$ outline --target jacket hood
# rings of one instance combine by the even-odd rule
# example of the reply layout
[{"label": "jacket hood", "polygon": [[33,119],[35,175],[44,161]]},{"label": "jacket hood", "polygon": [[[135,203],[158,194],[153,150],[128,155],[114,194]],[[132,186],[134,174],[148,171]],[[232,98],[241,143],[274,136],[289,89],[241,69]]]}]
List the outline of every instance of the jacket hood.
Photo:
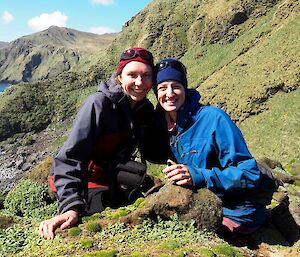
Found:
[{"label": "jacket hood", "polygon": [[201,98],[201,96],[199,92],[197,90],[193,89],[187,89],[186,92],[186,96],[187,102],[184,104],[188,105],[192,105],[199,102]]},{"label": "jacket hood", "polygon": [[201,96],[199,92],[197,90],[193,89],[188,89],[184,92],[186,92],[186,99],[184,104],[180,109],[178,112],[177,121],[179,131],[183,129],[187,123],[189,118],[194,112],[194,110],[197,110],[200,103],[199,102],[201,98]]},{"label": "jacket hood", "polygon": [[116,103],[121,101],[126,95],[123,90],[121,86],[116,83],[116,73],[113,73],[110,79],[106,82],[101,82],[98,88],[98,91],[101,92],[107,96],[112,102]]}]

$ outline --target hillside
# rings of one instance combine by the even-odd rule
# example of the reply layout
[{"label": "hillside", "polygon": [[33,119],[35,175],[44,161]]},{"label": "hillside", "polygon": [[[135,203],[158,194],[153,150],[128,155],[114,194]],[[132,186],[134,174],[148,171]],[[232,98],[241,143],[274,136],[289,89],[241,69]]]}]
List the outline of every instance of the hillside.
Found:
[{"label": "hillside", "polygon": [[0,48],[0,81],[25,82],[31,82],[55,77],[65,71],[71,71],[78,68],[84,60],[85,63],[91,55],[108,45],[117,34],[112,34],[98,35],[90,33],[82,32],[72,29],[51,26],[51,27],[43,31],[30,35],[22,37],[9,43]]},{"label": "hillside", "polygon": [[0,49],[4,47],[9,43],[1,41],[0,42]]},{"label": "hillside", "polygon": [[[87,88],[94,86],[102,79],[108,78],[115,67],[120,53],[124,48],[135,45],[140,45],[150,49],[154,54],[155,60],[168,56],[181,58],[187,66],[190,86],[196,88],[202,93],[202,103],[216,105],[226,110],[240,126],[244,132],[251,151],[258,156],[264,155],[284,161],[299,158],[300,143],[296,138],[299,133],[297,126],[290,126],[283,117],[289,117],[291,125],[297,122],[299,114],[299,93],[292,97],[292,92],[299,89],[299,59],[300,47],[298,43],[299,36],[299,2],[294,0],[276,1],[272,0],[256,1],[252,0],[242,1],[235,0],[218,2],[212,0],[207,2],[189,0],[183,1],[168,0],[164,1],[155,0],[123,26],[122,32],[114,38],[109,46],[93,55],[92,62],[79,66],[79,71],[69,72],[51,80],[30,85],[20,86],[7,92],[0,104],[1,110],[0,122],[1,140],[18,132],[43,129],[52,122],[69,118],[80,104],[80,100],[76,97],[82,87]],[[260,129],[254,134],[251,116],[267,115],[270,123],[276,111],[269,101],[279,93],[285,94],[285,100],[295,102],[295,110],[277,118],[276,127],[270,126],[278,141],[266,136],[270,133]],[[33,102],[30,92],[37,92],[37,98],[41,90],[47,98]],[[72,44],[72,40],[60,39],[50,36],[57,43],[63,41],[65,45]],[[15,108],[23,110],[24,115],[16,115]],[[43,112],[46,118],[41,122],[40,112]],[[278,102],[281,110],[287,104]],[[252,139],[260,137],[260,141]],[[80,99],[86,96],[82,93]],[[291,148],[290,140],[294,142]]]}]

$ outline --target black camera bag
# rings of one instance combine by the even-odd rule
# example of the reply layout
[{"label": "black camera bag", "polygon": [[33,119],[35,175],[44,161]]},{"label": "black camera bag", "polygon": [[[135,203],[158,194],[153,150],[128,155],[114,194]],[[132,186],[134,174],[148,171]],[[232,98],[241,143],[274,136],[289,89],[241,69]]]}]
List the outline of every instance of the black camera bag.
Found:
[{"label": "black camera bag", "polygon": [[140,162],[129,160],[131,161],[129,161],[125,163],[119,163],[115,168],[115,182],[117,186],[118,192],[119,190],[128,201],[134,200],[141,192],[142,187],[145,180],[146,174],[146,169],[147,169],[145,164]]}]

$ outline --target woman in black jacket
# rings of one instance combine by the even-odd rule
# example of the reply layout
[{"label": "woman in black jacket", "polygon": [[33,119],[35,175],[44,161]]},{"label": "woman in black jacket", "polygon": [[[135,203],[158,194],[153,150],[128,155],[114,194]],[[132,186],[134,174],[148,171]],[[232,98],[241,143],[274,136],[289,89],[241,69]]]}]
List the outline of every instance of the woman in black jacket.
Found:
[{"label": "woman in black jacket", "polygon": [[152,113],[153,107],[146,96],[152,87],[153,77],[153,56],[149,51],[143,48],[130,48],[122,53],[116,72],[107,83],[101,83],[97,92],[88,97],[78,113],[71,133],[67,141],[54,159],[52,182],[50,180],[51,187],[57,194],[60,214],[48,220],[42,222],[39,229],[40,235],[49,239],[53,239],[55,230],[59,227],[65,229],[77,223],[79,214],[83,211],[89,213],[101,212],[106,207],[114,204],[111,199],[112,183],[112,167],[119,161],[129,160],[136,148],[147,120]]}]

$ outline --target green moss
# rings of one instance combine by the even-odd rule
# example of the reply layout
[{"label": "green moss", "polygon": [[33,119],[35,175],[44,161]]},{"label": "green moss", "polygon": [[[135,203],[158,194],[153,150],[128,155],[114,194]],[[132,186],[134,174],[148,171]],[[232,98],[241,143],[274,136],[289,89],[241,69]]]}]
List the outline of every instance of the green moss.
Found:
[{"label": "green moss", "polygon": [[99,213],[96,213],[91,215],[85,216],[84,215],[81,219],[83,223],[86,222],[98,220],[103,217],[103,214]]},{"label": "green moss", "polygon": [[296,180],[294,183],[294,185],[300,187],[300,180]]},{"label": "green moss", "polygon": [[112,214],[112,218],[114,219],[122,217],[128,215],[130,212],[130,210],[122,209],[124,208],[120,208],[118,209],[113,213]]},{"label": "green moss", "polygon": [[68,138],[68,136],[66,135],[64,135],[58,138],[52,142],[52,147],[55,149],[57,149],[63,146],[63,145],[66,141]]},{"label": "green moss", "polygon": [[100,227],[99,223],[95,222],[91,222],[87,224],[86,225],[85,227],[87,231],[92,232],[97,232],[101,231],[101,227]]},{"label": "green moss", "polygon": [[113,209],[108,207],[102,212],[101,212],[100,216],[103,217],[110,219],[116,219],[127,215],[133,211],[137,209],[138,208],[133,205],[135,204],[131,204],[131,205],[124,206],[117,209]]},{"label": "green moss", "polygon": [[200,256],[205,257],[216,257],[216,254],[211,250],[207,248],[199,248],[201,249],[197,249],[197,253],[201,254],[200,255]]},{"label": "green moss", "polygon": [[212,251],[218,256],[231,257],[242,257],[244,256],[231,246],[227,244],[221,244],[212,247]]},{"label": "green moss", "polygon": [[78,227],[73,227],[69,229],[68,230],[68,235],[71,236],[77,236],[81,234],[81,229]]},{"label": "green moss", "polygon": [[180,247],[181,245],[181,243],[179,241],[175,240],[170,240],[163,242],[160,246],[161,249],[174,250]]},{"label": "green moss", "polygon": [[279,205],[279,202],[275,201],[277,200],[272,199],[271,202],[271,204],[267,206],[268,209],[272,209]]},{"label": "green moss", "polygon": [[166,166],[167,165],[161,164],[163,165],[155,164],[148,162],[147,165],[147,173],[150,175],[157,177],[161,179],[164,179],[164,175],[162,171]]},{"label": "green moss", "polygon": [[174,252],[174,257],[183,257],[187,256],[188,252],[184,251],[179,249],[180,250],[176,250],[175,254]]},{"label": "green moss", "polygon": [[128,254],[124,255],[120,255],[123,257],[148,257],[151,255],[139,252],[132,252],[131,254],[127,255]]},{"label": "green moss", "polygon": [[95,240],[91,238],[82,238],[79,240],[79,244],[85,249],[89,249],[93,247],[94,246]]},{"label": "green moss", "polygon": [[114,250],[101,250],[99,251],[92,252],[90,253],[86,253],[80,256],[83,257],[113,257],[117,256],[118,251]]},{"label": "green moss", "polygon": [[145,205],[145,199],[143,198],[139,198],[134,202],[133,206],[137,208],[143,208]]}]

